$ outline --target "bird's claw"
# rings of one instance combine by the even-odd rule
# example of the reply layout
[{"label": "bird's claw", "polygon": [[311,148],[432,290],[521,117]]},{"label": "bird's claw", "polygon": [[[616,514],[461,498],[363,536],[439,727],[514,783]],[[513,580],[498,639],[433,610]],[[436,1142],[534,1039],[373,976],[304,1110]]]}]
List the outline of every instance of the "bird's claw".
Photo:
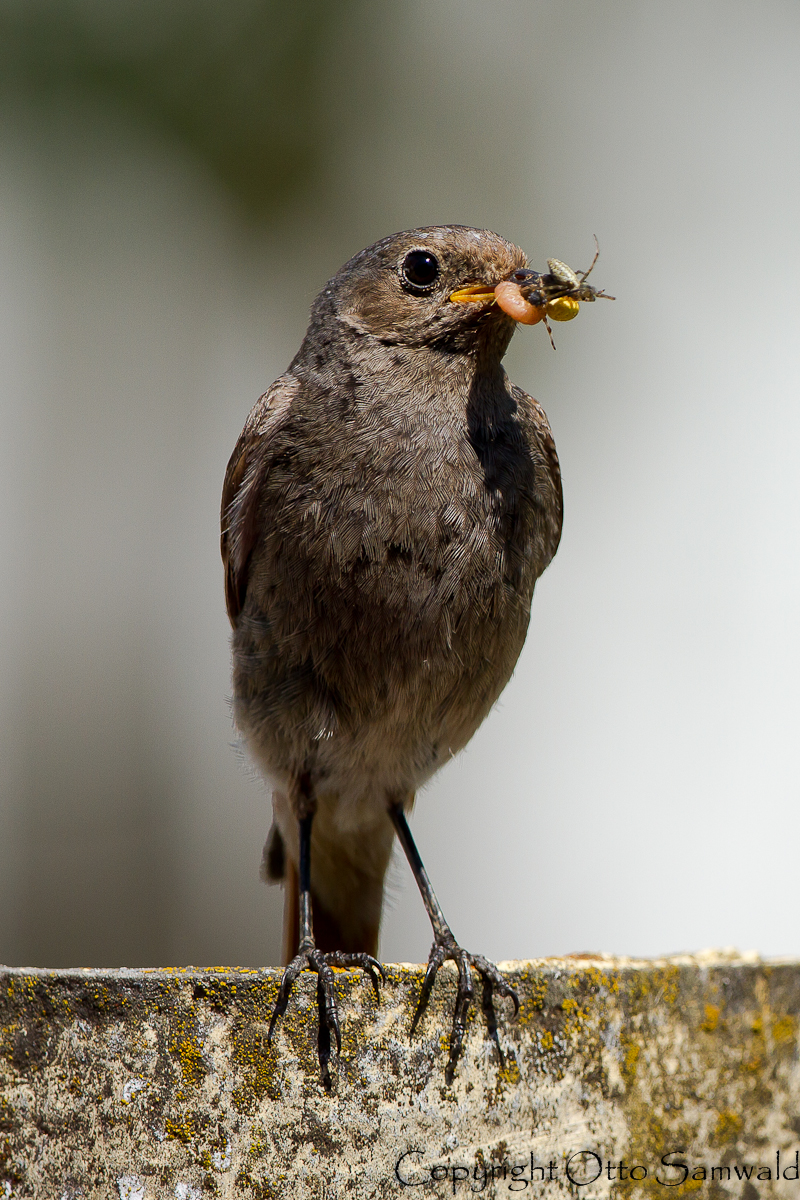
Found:
[{"label": "bird's claw", "polygon": [[317,989],[319,1022],[318,1037],[318,1050],[321,1074],[326,1087],[330,1085],[328,1065],[331,1055],[331,1033],[335,1041],[337,1054],[341,1053],[341,1034],[334,988],[334,977],[332,967],[352,967],[361,968],[369,975],[377,998],[379,999],[379,978],[385,985],[386,979],[384,969],[378,961],[366,953],[322,952],[312,946],[301,949],[285,969],[271,1018],[266,1042],[271,1045],[274,1028],[279,1018],[285,1013],[293,985],[303,970],[307,969],[316,973],[318,978]]},{"label": "bird's claw", "polygon": [[470,967],[474,967],[483,978],[483,1006],[492,1035],[497,1041],[497,1029],[492,1002],[494,991],[513,1000],[515,1018],[519,1011],[519,1000],[516,992],[506,980],[495,965],[483,956],[470,954],[453,939],[434,941],[430,955],[411,1029],[412,1036],[427,1006],[438,970],[446,960],[455,961],[458,971],[458,980],[451,1032],[449,1057],[445,1072],[446,1084],[452,1083],[456,1066],[463,1049],[469,1007],[474,997],[474,992]]}]

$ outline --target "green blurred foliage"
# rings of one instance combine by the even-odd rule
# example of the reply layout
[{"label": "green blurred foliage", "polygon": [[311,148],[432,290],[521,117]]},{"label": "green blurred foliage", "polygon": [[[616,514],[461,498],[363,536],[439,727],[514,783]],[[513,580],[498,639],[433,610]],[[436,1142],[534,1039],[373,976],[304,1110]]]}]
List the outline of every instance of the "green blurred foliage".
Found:
[{"label": "green blurred foliage", "polygon": [[320,69],[333,24],[346,19],[352,0],[201,0],[17,0],[0,2],[0,101],[6,106],[26,101],[46,110],[61,107],[68,98],[89,100],[147,122],[184,143],[223,182],[251,218],[263,219],[312,186],[322,151],[321,119],[325,105]]}]

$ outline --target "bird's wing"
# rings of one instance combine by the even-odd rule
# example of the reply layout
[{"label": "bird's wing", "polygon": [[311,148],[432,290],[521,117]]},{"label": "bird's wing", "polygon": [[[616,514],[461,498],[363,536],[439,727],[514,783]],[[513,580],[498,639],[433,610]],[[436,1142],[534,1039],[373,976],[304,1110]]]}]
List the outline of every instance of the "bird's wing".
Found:
[{"label": "bird's wing", "polygon": [[523,421],[527,425],[529,433],[529,443],[536,447],[543,470],[538,472],[539,505],[546,521],[544,550],[545,558],[538,573],[545,569],[555,554],[560,541],[563,518],[563,498],[560,466],[552,433],[547,417],[540,403],[516,385],[512,385],[512,394],[517,402]]},{"label": "bird's wing", "polygon": [[277,380],[259,400],[250,413],[228,464],[224,481],[221,505],[221,552],[225,573],[226,606],[231,623],[235,626],[243,605],[247,587],[249,561],[258,537],[258,520],[259,498],[272,461],[271,447],[276,432],[282,423],[298,390],[298,380],[288,375]]}]

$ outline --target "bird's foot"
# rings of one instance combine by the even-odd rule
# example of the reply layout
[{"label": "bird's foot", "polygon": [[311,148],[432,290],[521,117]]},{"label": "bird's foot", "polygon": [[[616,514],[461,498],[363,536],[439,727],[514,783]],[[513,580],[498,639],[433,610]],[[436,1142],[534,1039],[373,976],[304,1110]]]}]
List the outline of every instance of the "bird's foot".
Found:
[{"label": "bird's foot", "polygon": [[474,967],[483,979],[483,1006],[490,1032],[499,1046],[493,1003],[494,992],[509,998],[514,1002],[514,1017],[519,1013],[519,1000],[516,992],[504,978],[496,966],[481,955],[474,955],[462,949],[451,935],[448,939],[436,940],[432,947],[419,999],[411,1027],[412,1036],[421,1017],[426,1009],[437,972],[444,962],[450,960],[456,963],[458,971],[458,981],[451,1033],[449,1058],[445,1071],[445,1080],[448,1085],[452,1082],[457,1062],[462,1052],[469,1006],[473,999],[474,993],[470,967]]},{"label": "bird's foot", "polygon": [[330,1087],[330,1076],[328,1065],[331,1055],[331,1034],[335,1041],[337,1055],[341,1050],[341,1035],[334,989],[334,976],[332,967],[354,967],[363,969],[370,977],[377,998],[379,999],[379,978],[385,985],[386,977],[383,968],[373,957],[365,953],[321,952],[313,944],[300,947],[299,952],[285,968],[269,1027],[267,1041],[270,1045],[277,1020],[285,1013],[293,985],[304,968],[316,972],[318,979],[317,991],[319,1020],[318,1033],[318,1050],[321,1074],[325,1087]]}]

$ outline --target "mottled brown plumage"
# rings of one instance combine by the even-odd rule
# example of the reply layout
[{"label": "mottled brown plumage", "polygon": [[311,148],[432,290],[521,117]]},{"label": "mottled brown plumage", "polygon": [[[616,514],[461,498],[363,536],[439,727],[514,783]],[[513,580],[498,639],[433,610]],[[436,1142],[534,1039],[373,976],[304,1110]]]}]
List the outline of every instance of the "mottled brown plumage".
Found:
[{"label": "mottled brown plumage", "polygon": [[[227,468],[222,505],[222,545],[228,610],[232,624],[235,722],[273,791],[275,830],[265,853],[266,872],[298,878],[298,818],[311,816],[311,882],[318,948],[375,953],[385,872],[393,842],[392,806],[409,809],[416,789],[470,739],[506,685],[524,642],[535,581],[555,554],[561,530],[562,503],[558,462],[547,418],[538,403],[508,380],[500,362],[516,326],[496,304],[449,302],[453,291],[478,282],[492,288],[528,264],[522,251],[489,231],[451,225],[404,232],[382,240],[351,259],[318,295],[304,342],[291,364],[253,408]],[[414,284],[408,262],[414,251],[424,251],[439,269],[431,286]]]}]

